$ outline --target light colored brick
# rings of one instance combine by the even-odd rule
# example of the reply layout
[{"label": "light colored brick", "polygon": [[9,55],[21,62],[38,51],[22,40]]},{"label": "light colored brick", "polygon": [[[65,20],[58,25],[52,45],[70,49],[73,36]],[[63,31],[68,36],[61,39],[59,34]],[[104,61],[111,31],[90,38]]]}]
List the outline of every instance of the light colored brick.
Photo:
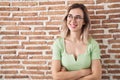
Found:
[{"label": "light colored brick", "polygon": [[114,19],[116,20],[103,20],[103,24],[106,23],[113,23],[111,22],[115,23],[119,23],[120,21],[119,19]]},{"label": "light colored brick", "polygon": [[116,74],[114,73],[119,74],[120,72],[120,70],[108,70],[109,73]]},{"label": "light colored brick", "polygon": [[34,37],[30,37],[30,40],[51,40],[55,38],[52,36],[36,36]]},{"label": "light colored brick", "polygon": [[6,66],[1,66],[1,69],[7,69],[5,70],[10,69],[24,69],[24,66],[20,65],[14,65],[8,66],[4,65]]},{"label": "light colored brick", "polygon": [[29,59],[41,59],[44,60],[42,59],[46,60],[51,59],[51,56],[34,56]]},{"label": "light colored brick", "polygon": [[119,0],[109,0],[107,1],[112,3],[115,2],[120,2]]},{"label": "light colored brick", "polygon": [[0,25],[16,25],[16,22],[8,22],[10,21],[6,22],[0,21]]},{"label": "light colored brick", "polygon": [[120,78],[119,74],[118,76],[113,76],[113,79],[120,79]]},{"label": "light colored brick", "polygon": [[66,3],[63,1],[56,1],[58,2],[54,1],[49,1],[51,2],[40,2],[39,5],[61,5]]},{"label": "light colored brick", "polygon": [[108,40],[108,43],[111,44],[116,43],[120,43],[120,40],[116,40],[112,39],[113,40]]},{"label": "light colored brick", "polygon": [[23,49],[23,47],[21,46],[0,46],[0,49]]},{"label": "light colored brick", "polygon": [[103,39],[112,38],[112,35],[108,34],[109,35],[105,34],[107,35],[92,35],[94,38],[99,39]]},{"label": "light colored brick", "polygon": [[20,8],[20,11],[37,11],[46,10],[46,7],[32,7],[28,8],[24,7],[25,8]]},{"label": "light colored brick", "polygon": [[93,4],[95,2],[92,0],[80,0],[82,1],[77,0],[79,1],[75,0],[77,1],[69,0],[68,3],[68,5],[75,3],[88,4]]},{"label": "light colored brick", "polygon": [[50,10],[65,10],[66,12],[67,6],[51,6],[47,9]]},{"label": "light colored brick", "polygon": [[0,63],[1,65],[6,64],[19,64],[21,62],[19,61],[0,61]]},{"label": "light colored brick", "polygon": [[21,45],[39,45],[37,44],[42,45],[48,43],[45,41],[33,41],[27,42],[29,41],[25,41],[21,43],[23,44]]},{"label": "light colored brick", "polygon": [[59,28],[55,26],[51,27],[35,27],[35,30],[59,30]]},{"label": "light colored brick", "polygon": [[95,6],[91,5],[93,6],[87,6],[87,9],[91,10],[91,9],[95,10],[94,9],[100,10],[98,9],[104,9],[104,6]]},{"label": "light colored brick", "polygon": [[24,36],[3,36],[2,39],[5,40],[25,40],[27,38]]},{"label": "light colored brick", "polygon": [[116,14],[114,15],[109,15],[110,20],[111,19],[116,18],[120,18],[120,14]]},{"label": "light colored brick", "polygon": [[64,18],[60,16],[51,16],[50,18],[51,22],[53,20],[62,20]]},{"label": "light colored brick", "polygon": [[120,38],[120,34],[114,34],[113,37],[114,38],[116,39]]},{"label": "light colored brick", "polygon": [[119,70],[120,66],[120,65],[109,65],[108,68],[118,68]]},{"label": "light colored brick", "polygon": [[5,79],[29,79],[29,76],[27,75],[7,75],[6,74]]},{"label": "light colored brick", "polygon": [[115,60],[104,60],[104,63],[115,63]]},{"label": "light colored brick", "polygon": [[19,72],[16,70],[0,70],[0,74],[17,74]]},{"label": "light colored brick", "polygon": [[19,33],[18,31],[14,31],[12,32],[8,31],[10,32],[6,31],[0,31],[0,35],[18,35]]},{"label": "light colored brick", "polygon": [[0,17],[0,21],[20,21],[22,19],[20,18],[14,18],[4,17]]},{"label": "light colored brick", "polygon": [[31,28],[27,26],[21,25],[18,26],[14,25],[12,26],[7,26],[6,29],[7,30],[11,31],[12,30],[18,31],[23,30],[31,30]]},{"label": "light colored brick", "polygon": [[62,24],[62,22],[60,21],[56,21],[52,22],[48,22],[45,24],[50,25],[55,25]]},{"label": "light colored brick", "polygon": [[31,64],[36,65],[40,64],[41,65],[45,65],[46,63],[46,61],[22,61],[23,64],[29,64],[27,65]]},{"label": "light colored brick", "polygon": [[89,19],[106,19],[106,16],[104,15],[94,15],[89,17],[91,18]]},{"label": "light colored brick", "polygon": [[27,13],[29,12],[26,12],[22,13],[14,13],[11,15],[19,17],[24,16],[37,16],[37,13],[35,12],[30,13],[32,12]]},{"label": "light colored brick", "polygon": [[100,20],[91,20],[91,24],[100,24]]},{"label": "light colored brick", "polygon": [[0,16],[9,16],[11,14],[8,12],[0,12]]},{"label": "light colored brick", "polygon": [[120,6],[120,4],[111,4],[107,7],[112,8],[119,8]]},{"label": "light colored brick", "polygon": [[1,55],[8,54],[8,55],[13,54],[13,55],[17,53],[16,52],[15,50],[10,51],[12,50],[8,51],[10,50],[5,51],[4,49],[4,51],[0,51],[0,53]]},{"label": "light colored brick", "polygon": [[41,52],[34,52],[30,51],[32,52],[20,52],[17,54],[22,55],[41,55],[43,53]]},{"label": "light colored brick", "polygon": [[19,72],[22,74],[39,74],[43,75],[45,73],[42,71],[31,71],[23,70]]},{"label": "light colored brick", "polygon": [[16,59],[22,59],[20,60],[24,59],[27,59],[29,57],[25,56],[4,56],[3,59],[13,59],[11,60]]},{"label": "light colored brick", "polygon": [[47,12],[40,12],[40,15],[64,15],[65,13],[65,11],[51,11]]},{"label": "light colored brick", "polygon": [[[114,57],[119,59],[120,57],[120,55],[114,55],[116,56]],[[118,64],[118,66],[119,66],[119,65]]]},{"label": "light colored brick", "polygon": [[43,32],[21,32],[22,35],[45,35],[47,33]]},{"label": "light colored brick", "polygon": [[28,18],[23,18],[24,21],[33,21],[42,20],[46,21],[44,20],[48,20],[48,17],[30,17]]},{"label": "light colored brick", "polygon": [[43,22],[39,22],[33,21],[35,22],[31,21],[29,22],[20,22],[17,24],[22,25],[43,25]]},{"label": "light colored brick", "polygon": [[96,14],[111,14],[116,13],[120,13],[120,10],[118,9],[113,9],[111,10],[100,10],[96,11]]},{"label": "light colored brick", "polygon": [[51,48],[48,46],[34,46],[36,47],[33,46],[31,47],[26,47],[27,50],[47,50]]},{"label": "light colored brick", "polygon": [[61,33],[57,31],[55,32],[49,32],[50,35],[59,35]]},{"label": "light colored brick", "polygon": [[110,55],[109,55],[105,54],[107,55],[102,55],[101,58],[105,59],[103,58],[107,59],[105,58],[110,58]]},{"label": "light colored brick", "polygon": [[38,6],[38,2],[28,2],[30,1],[26,2],[26,1],[21,2],[17,1],[19,2],[12,2],[12,6]]},{"label": "light colored brick", "polygon": [[111,78],[108,76],[103,75],[102,78],[102,79],[106,79],[109,80]]},{"label": "light colored brick", "polygon": [[120,60],[119,62],[120,54],[119,56],[120,50],[119,51],[120,45],[119,46],[120,41],[120,28],[119,30],[120,23],[119,25],[120,19],[119,21],[120,15],[119,16],[120,10],[119,11],[120,6],[119,4],[120,0],[59,0],[61,1],[55,0],[38,0],[34,1],[30,0],[18,1],[13,1],[5,0],[7,1],[1,0],[3,1],[0,1],[0,50],[0,79],[7,80],[53,80],[52,77],[51,67],[52,63],[52,52],[51,48],[55,39],[59,37],[60,37],[60,31],[63,19],[67,10],[66,10],[71,4],[76,3],[82,3],[86,5],[87,7],[89,15],[90,15],[91,23],[90,33],[89,34],[93,36],[93,37],[98,43],[100,47],[102,67],[102,79],[100,80],[118,80],[120,77],[119,78],[120,70],[119,72],[120,65],[119,67]]},{"label": "light colored brick", "polygon": [[120,50],[108,49],[108,52],[111,53],[120,53]]},{"label": "light colored brick", "polygon": [[120,29],[110,29],[109,32],[112,33],[119,33],[120,31]]},{"label": "light colored brick", "polygon": [[104,30],[90,30],[90,34],[97,34],[104,33]]},{"label": "light colored brick", "polygon": [[0,11],[18,11],[19,9],[20,8],[10,7],[0,7]]},{"label": "light colored brick", "polygon": [[49,70],[51,68],[47,66],[27,66],[27,69],[30,70]]},{"label": "light colored brick", "polygon": [[103,3],[107,2],[107,0],[96,0],[97,4]]},{"label": "light colored brick", "polygon": [[92,29],[97,29],[101,28],[102,29],[113,29],[114,27],[114,29],[118,28],[118,24],[105,24],[101,25],[96,25],[92,26]]},{"label": "light colored brick", "polygon": [[0,6],[10,6],[10,2],[0,2]]}]

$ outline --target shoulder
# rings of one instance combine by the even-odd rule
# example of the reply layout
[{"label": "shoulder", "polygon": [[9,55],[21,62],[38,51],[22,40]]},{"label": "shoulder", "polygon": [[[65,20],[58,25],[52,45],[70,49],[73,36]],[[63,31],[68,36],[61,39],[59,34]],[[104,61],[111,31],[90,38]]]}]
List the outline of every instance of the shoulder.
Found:
[{"label": "shoulder", "polygon": [[99,44],[95,39],[91,38],[90,37],[89,44],[92,48],[99,47]]},{"label": "shoulder", "polygon": [[60,38],[56,38],[54,41],[53,46],[56,46],[60,48],[63,47],[63,42],[64,38],[58,37]]},{"label": "shoulder", "polygon": [[94,45],[99,43],[95,40],[96,39],[91,38],[89,40],[89,44]]},{"label": "shoulder", "polygon": [[63,40],[63,38],[59,37],[60,38],[56,38],[54,41],[54,43],[57,43],[58,44],[62,42]]}]

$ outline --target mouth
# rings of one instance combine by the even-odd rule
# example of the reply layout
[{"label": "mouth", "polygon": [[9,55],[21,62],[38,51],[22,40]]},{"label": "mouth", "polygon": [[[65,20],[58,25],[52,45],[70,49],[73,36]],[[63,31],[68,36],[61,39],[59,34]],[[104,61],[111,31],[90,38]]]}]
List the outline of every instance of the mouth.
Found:
[{"label": "mouth", "polygon": [[72,28],[76,28],[78,26],[75,24],[70,24],[71,29]]}]

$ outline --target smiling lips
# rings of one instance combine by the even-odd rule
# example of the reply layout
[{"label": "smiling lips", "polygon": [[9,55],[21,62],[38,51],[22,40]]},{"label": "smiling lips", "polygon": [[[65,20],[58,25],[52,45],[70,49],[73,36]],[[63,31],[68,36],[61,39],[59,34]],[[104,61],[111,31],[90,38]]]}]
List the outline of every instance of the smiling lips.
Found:
[{"label": "smiling lips", "polygon": [[74,24],[70,24],[71,29],[72,28],[76,28],[78,26]]}]

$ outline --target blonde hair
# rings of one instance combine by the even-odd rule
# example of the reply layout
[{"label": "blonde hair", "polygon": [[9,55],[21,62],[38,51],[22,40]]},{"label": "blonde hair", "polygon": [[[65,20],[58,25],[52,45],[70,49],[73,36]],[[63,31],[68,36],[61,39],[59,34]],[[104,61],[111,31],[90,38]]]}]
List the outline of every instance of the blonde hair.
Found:
[{"label": "blonde hair", "polygon": [[85,23],[82,27],[81,32],[80,30],[81,34],[80,32],[81,35],[80,36],[83,42],[86,43],[88,42],[89,37],[88,33],[89,35],[90,24],[90,20],[87,9],[83,4],[75,3],[73,4],[69,7],[68,8],[67,13],[63,20],[63,24],[61,29],[62,29],[61,33],[63,38],[65,38],[69,36],[70,35],[70,31],[67,26],[67,17],[70,11],[71,10],[77,8],[81,9],[83,11],[84,17],[84,23]]}]

